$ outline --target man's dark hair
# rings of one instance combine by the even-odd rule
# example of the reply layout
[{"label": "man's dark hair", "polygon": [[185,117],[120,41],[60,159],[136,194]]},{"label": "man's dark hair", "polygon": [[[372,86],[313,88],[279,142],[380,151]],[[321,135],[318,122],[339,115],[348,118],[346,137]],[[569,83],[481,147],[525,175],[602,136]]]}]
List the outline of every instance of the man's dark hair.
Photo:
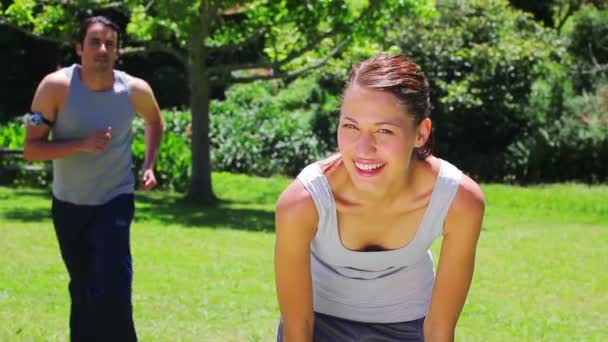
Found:
[{"label": "man's dark hair", "polygon": [[116,49],[118,50],[120,47],[120,29],[118,25],[108,18],[104,16],[94,16],[86,19],[81,23],[80,28],[78,32],[78,42],[82,45],[84,44],[84,40],[86,36],[88,30],[91,25],[98,23],[100,23],[116,32],[117,36]]}]

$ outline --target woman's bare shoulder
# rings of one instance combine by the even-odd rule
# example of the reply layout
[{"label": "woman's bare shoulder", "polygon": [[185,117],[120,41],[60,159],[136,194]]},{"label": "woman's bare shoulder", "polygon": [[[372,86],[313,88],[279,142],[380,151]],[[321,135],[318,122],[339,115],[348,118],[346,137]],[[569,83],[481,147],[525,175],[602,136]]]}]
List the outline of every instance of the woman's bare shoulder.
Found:
[{"label": "woman's bare shoulder", "polygon": [[316,231],[316,227],[318,223],[318,213],[314,202],[310,194],[299,180],[295,178],[281,194],[276,204],[275,215],[277,230],[296,230],[300,232],[304,229],[308,232],[311,239]]},{"label": "woman's bare shoulder", "polygon": [[448,222],[457,223],[447,226],[445,233],[449,233],[450,229],[449,226],[456,227],[461,227],[466,226],[476,230],[480,229],[481,222],[485,211],[485,197],[480,185],[468,176],[463,174],[458,190],[448,213]]},{"label": "woman's bare shoulder", "polygon": [[485,197],[481,188],[477,182],[476,182],[464,173],[455,199],[456,205],[460,207],[461,210],[478,210],[485,205]]}]

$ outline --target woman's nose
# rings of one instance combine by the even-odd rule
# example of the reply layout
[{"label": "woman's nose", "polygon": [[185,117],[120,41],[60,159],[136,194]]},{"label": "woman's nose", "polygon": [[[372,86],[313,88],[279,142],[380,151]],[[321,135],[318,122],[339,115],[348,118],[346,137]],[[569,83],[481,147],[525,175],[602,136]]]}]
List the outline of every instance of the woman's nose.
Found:
[{"label": "woman's nose", "polygon": [[362,133],[359,138],[357,142],[356,151],[359,155],[363,156],[377,152],[376,151],[375,140],[372,134],[368,134]]}]

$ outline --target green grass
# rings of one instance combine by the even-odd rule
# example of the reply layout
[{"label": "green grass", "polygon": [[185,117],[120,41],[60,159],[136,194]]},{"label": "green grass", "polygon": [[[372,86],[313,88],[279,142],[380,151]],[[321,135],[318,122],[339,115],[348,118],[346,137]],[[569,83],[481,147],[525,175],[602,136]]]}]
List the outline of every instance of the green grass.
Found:
[{"label": "green grass", "polygon": [[[180,195],[167,192],[138,193],[136,215],[132,230],[132,246],[135,263],[134,308],[136,325],[141,341],[273,341],[278,317],[273,278],[273,209],[275,200],[288,181],[284,178],[263,179],[217,172],[214,176],[214,191],[226,201],[216,207],[203,208],[183,202]],[[498,185],[485,185],[487,212],[478,249],[474,281],[457,329],[457,341],[608,341],[608,273],[605,265],[608,258],[608,186],[566,185],[524,188]],[[50,202],[47,190],[0,188],[0,341],[64,341],[68,339],[68,278],[62,263],[49,215]],[[432,247],[436,256],[440,245],[438,240]]]}]

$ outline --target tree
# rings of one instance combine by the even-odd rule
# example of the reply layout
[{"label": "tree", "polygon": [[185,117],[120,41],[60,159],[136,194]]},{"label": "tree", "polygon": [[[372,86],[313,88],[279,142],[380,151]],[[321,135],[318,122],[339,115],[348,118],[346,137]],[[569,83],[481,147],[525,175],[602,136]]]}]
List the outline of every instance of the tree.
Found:
[{"label": "tree", "polygon": [[189,78],[190,102],[192,117],[192,176],[187,196],[202,203],[214,202],[216,198],[212,190],[209,134],[209,116],[210,86],[225,85],[262,79],[282,78],[289,80],[321,66],[340,54],[353,40],[367,38],[371,40],[382,37],[384,25],[406,13],[424,14],[428,2],[417,0],[349,0],[282,0],[197,0],[126,0],[118,3],[108,0],[48,0],[42,3],[32,0],[16,0],[0,15],[0,24],[11,25],[40,36],[50,36],[59,41],[66,41],[80,18],[68,13],[90,14],[94,11],[115,11],[129,18],[127,33],[134,39],[121,50],[122,54],[161,52],[170,54],[186,66]]},{"label": "tree", "polygon": [[565,33],[568,38],[568,50],[574,61],[572,71],[572,76],[574,87],[578,93],[591,92],[601,83],[606,83],[608,80],[608,10],[598,10],[591,7],[584,7],[572,16],[571,23]]},{"label": "tree", "polygon": [[536,19],[543,22],[545,26],[554,28],[559,32],[561,32],[563,27],[569,18],[577,11],[586,5],[595,7],[599,9],[604,9],[608,8],[608,2],[605,0],[538,0],[534,1],[520,0],[509,0],[512,6],[525,11],[532,13]]},{"label": "tree", "polygon": [[430,80],[432,108],[436,153],[456,163],[474,177],[486,181],[505,181],[508,147],[542,123],[550,113],[529,112],[529,100],[533,99],[534,83],[548,74],[548,70],[561,63],[566,48],[550,28],[545,28],[530,18],[509,7],[506,0],[441,0],[437,6],[437,16],[419,19],[405,17],[388,30],[386,42],[397,46],[421,66]]}]

